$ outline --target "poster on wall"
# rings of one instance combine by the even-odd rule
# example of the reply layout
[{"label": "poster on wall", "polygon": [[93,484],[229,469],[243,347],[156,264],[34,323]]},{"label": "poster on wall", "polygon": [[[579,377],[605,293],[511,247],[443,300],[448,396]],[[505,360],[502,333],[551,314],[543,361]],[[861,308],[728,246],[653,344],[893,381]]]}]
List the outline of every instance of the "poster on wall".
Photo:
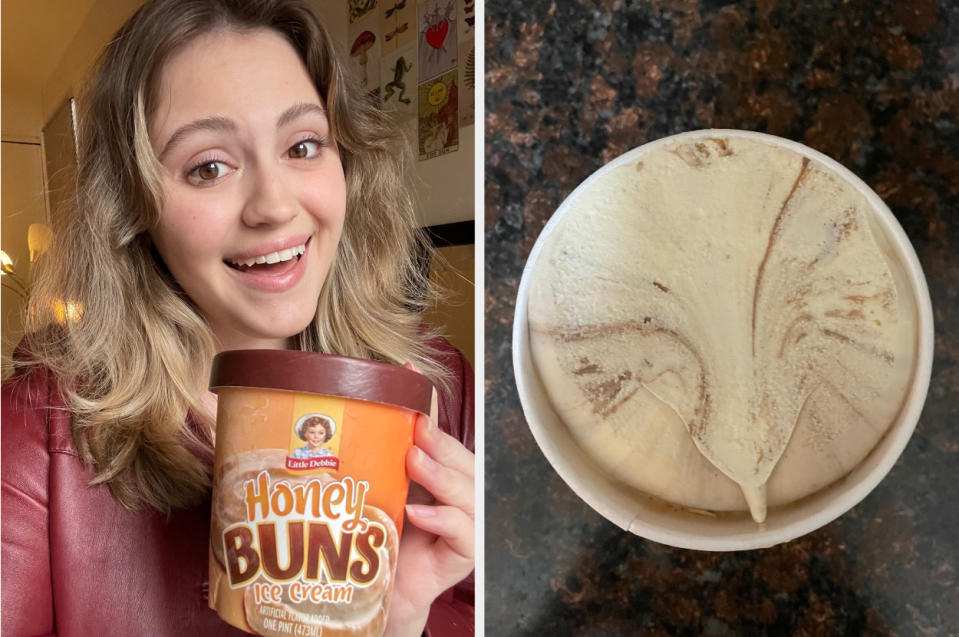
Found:
[{"label": "poster on wall", "polygon": [[386,111],[391,113],[396,121],[402,121],[416,118],[417,110],[417,83],[418,77],[415,41],[409,45],[386,55],[382,58],[380,71],[382,108]]},{"label": "poster on wall", "polygon": [[382,36],[379,27],[379,15],[375,12],[368,12],[363,18],[351,24],[348,30],[350,61],[354,70],[354,74],[360,81],[362,86],[369,91],[377,91],[380,85],[379,79],[382,44]]},{"label": "poster on wall", "polygon": [[455,19],[457,14],[455,0],[423,0],[418,6],[418,43],[419,77],[423,79],[433,78],[456,67],[458,54]]},{"label": "poster on wall", "polygon": [[461,80],[458,109],[458,121],[461,128],[473,125],[475,121],[474,105],[475,101],[474,87],[475,83],[475,4],[476,0],[456,0],[458,5],[457,18],[458,52],[458,62]]},{"label": "poster on wall", "polygon": [[458,123],[461,128],[473,125],[475,121],[474,107],[475,103],[475,43],[472,39],[461,43],[459,52],[460,68],[462,77],[458,108]]},{"label": "poster on wall", "polygon": [[460,43],[469,40],[475,39],[474,31],[475,27],[475,0],[457,0],[458,5],[458,17],[457,21],[458,27],[458,39]]},{"label": "poster on wall", "polygon": [[352,24],[372,12],[376,5],[378,0],[349,0],[348,4],[349,10],[349,23]]},{"label": "poster on wall", "polygon": [[418,89],[418,147],[420,160],[426,160],[458,150],[458,77],[457,69],[454,69],[440,76],[419,84]]},{"label": "poster on wall", "polygon": [[383,39],[383,46],[382,51],[384,55],[397,50],[415,42],[416,38],[416,9],[415,0],[380,0],[381,20]]}]

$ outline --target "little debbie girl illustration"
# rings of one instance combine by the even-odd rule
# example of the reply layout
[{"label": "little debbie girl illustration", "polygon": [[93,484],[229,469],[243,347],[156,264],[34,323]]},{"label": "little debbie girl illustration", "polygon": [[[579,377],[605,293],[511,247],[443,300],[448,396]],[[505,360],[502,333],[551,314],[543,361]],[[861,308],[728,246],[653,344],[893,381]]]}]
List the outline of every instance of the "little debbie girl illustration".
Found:
[{"label": "little debbie girl illustration", "polygon": [[332,452],[323,445],[331,440],[335,432],[335,424],[331,418],[323,415],[314,415],[301,421],[295,426],[297,436],[307,444],[292,451],[291,458],[303,459],[334,456]]}]

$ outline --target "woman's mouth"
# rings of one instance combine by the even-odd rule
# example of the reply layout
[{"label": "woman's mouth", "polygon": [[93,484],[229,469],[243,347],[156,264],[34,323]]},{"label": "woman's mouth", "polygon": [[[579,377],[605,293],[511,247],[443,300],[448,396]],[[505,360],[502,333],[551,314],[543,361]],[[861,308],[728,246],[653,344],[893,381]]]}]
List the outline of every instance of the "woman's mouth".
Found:
[{"label": "woman's mouth", "polygon": [[301,256],[306,250],[306,243],[290,248],[242,260],[226,259],[227,265],[241,272],[253,272],[265,275],[276,275],[284,273],[295,267]]},{"label": "woman's mouth", "polygon": [[255,256],[223,259],[223,261],[243,285],[258,290],[271,293],[282,292],[293,288],[303,277],[306,267],[312,236],[303,243],[277,251]]}]

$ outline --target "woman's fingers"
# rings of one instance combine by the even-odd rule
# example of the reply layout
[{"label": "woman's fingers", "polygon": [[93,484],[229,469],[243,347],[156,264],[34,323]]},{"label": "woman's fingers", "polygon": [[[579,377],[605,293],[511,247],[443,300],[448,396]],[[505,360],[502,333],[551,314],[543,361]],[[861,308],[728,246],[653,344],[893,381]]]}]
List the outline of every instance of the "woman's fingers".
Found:
[{"label": "woman's fingers", "polygon": [[438,428],[429,426],[429,421],[421,414],[417,419],[414,434],[414,444],[424,451],[436,461],[445,466],[457,470],[473,480],[475,456],[458,441]]},{"label": "woman's fingers", "polygon": [[474,514],[474,485],[473,478],[458,470],[450,467],[437,461],[423,450],[415,446],[410,451],[407,457],[407,469],[411,479],[426,489],[441,503],[462,509],[471,519]]},{"label": "woman's fingers", "polygon": [[474,557],[474,520],[460,508],[453,506],[434,506],[419,504],[408,504],[406,510],[408,519],[416,526],[443,539],[452,551],[462,558],[472,561]]}]

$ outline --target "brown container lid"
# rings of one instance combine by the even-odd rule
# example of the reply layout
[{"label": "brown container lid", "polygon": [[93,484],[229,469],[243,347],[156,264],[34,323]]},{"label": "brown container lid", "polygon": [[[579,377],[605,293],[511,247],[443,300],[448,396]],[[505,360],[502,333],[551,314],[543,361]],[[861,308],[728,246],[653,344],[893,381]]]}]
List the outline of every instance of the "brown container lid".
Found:
[{"label": "brown container lid", "polygon": [[224,351],[214,357],[211,371],[210,390],[215,391],[224,387],[244,387],[298,391],[363,400],[397,406],[429,415],[433,385],[425,376],[401,366],[346,357],[291,350],[252,349]]}]

